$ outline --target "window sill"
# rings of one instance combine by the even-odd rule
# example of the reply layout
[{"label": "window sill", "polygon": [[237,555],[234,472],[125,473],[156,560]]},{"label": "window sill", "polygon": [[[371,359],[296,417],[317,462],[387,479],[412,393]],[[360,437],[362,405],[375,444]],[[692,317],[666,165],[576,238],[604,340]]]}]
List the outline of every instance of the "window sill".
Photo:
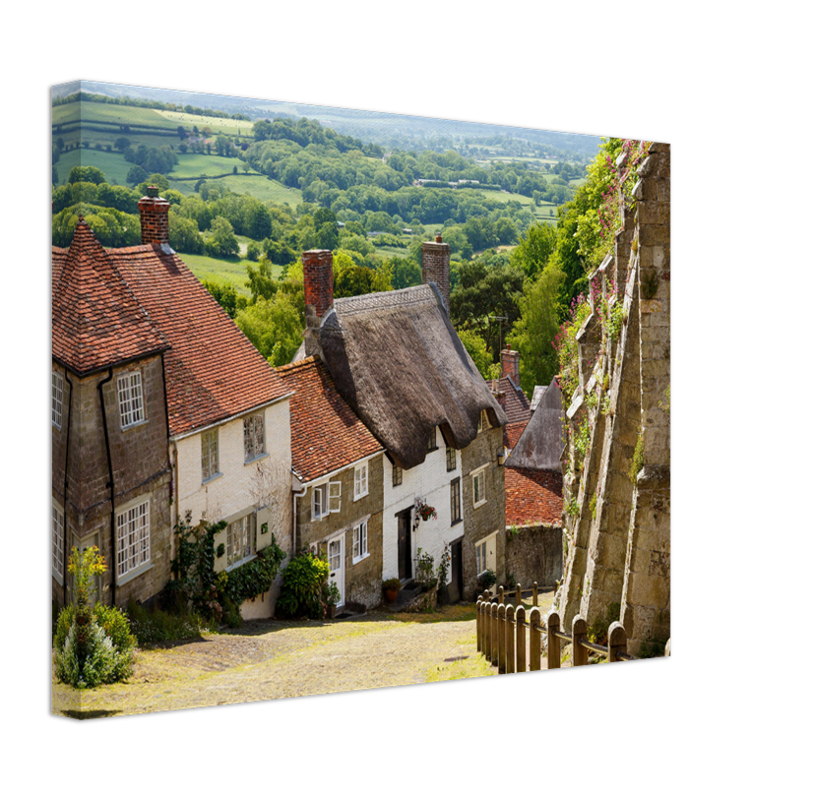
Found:
[{"label": "window sill", "polygon": [[145,418],[140,420],[121,427],[122,432],[130,430],[138,427],[147,423],[147,419]]},{"label": "window sill", "polygon": [[206,485],[212,482],[217,480],[219,478],[223,477],[223,473],[217,472],[207,478],[202,479],[202,485]]},{"label": "window sill", "polygon": [[249,459],[245,459],[244,465],[246,466],[252,464],[265,458],[269,456],[269,452],[266,452],[253,456]]},{"label": "window sill", "polygon": [[122,586],[135,579],[152,569],[153,565],[151,561],[128,572],[122,576],[117,576],[116,585],[118,586]]},{"label": "window sill", "polygon": [[352,565],[359,563],[369,557],[370,553],[367,552],[362,555],[352,559]]},{"label": "window sill", "polygon": [[257,553],[254,553],[236,562],[227,566],[224,571],[228,573],[229,572],[252,561],[257,557]]},{"label": "window sill", "polygon": [[482,500],[473,504],[473,509],[478,508],[486,504],[487,501],[486,498]]},{"label": "window sill", "polygon": [[437,445],[436,447],[430,448],[428,448],[427,453],[439,451],[438,450],[440,449]]},{"label": "window sill", "polygon": [[451,527],[462,523],[463,519],[461,518],[454,520],[451,521]]},{"label": "window sill", "polygon": [[60,586],[64,585],[63,581],[63,577],[58,574],[52,567],[52,578],[57,581],[57,582]]},{"label": "window sill", "polygon": [[364,498],[364,497],[368,496],[369,492],[367,491],[363,494],[361,494],[357,496],[354,496],[354,502]]}]

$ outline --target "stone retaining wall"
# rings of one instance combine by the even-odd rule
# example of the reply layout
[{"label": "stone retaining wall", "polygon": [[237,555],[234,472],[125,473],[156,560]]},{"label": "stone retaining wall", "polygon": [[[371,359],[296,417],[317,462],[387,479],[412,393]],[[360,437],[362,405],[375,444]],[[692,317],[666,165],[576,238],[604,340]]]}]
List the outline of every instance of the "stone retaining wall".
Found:
[{"label": "stone retaining wall", "polygon": [[505,554],[507,574],[511,574],[524,589],[530,588],[535,580],[540,588],[553,586],[562,579],[563,569],[562,527],[539,524],[507,528],[507,538]]}]

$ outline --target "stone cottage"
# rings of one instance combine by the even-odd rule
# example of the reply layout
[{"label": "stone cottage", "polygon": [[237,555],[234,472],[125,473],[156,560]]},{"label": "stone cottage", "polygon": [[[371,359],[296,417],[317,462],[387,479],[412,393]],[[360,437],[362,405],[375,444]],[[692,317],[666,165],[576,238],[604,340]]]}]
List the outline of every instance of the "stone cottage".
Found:
[{"label": "stone cottage", "polygon": [[[325,365],[339,393],[384,448],[382,536],[383,578],[398,577],[405,582],[414,577],[419,553],[432,555],[436,567],[445,554],[449,556],[448,587],[451,599],[475,595],[478,574],[490,567],[501,575],[504,568],[504,535],[503,429],[507,417],[479,374],[449,321],[449,246],[438,240],[423,244],[423,286],[334,300],[331,251],[310,251],[303,254],[307,329],[304,336],[306,354],[317,356]],[[416,512],[421,504],[434,511],[425,519]]]},{"label": "stone cottage", "polygon": [[369,607],[379,605],[382,599],[382,568],[383,448],[338,393],[326,368],[317,358],[310,357],[276,369],[278,373],[294,394],[290,401],[293,487],[294,551],[310,548],[324,552],[328,558],[331,571],[329,581],[336,584],[341,596],[337,606],[354,605]]},{"label": "stone cottage", "polygon": [[[189,512],[193,521],[228,522],[215,544],[224,546],[215,569],[230,570],[252,559],[275,538],[286,551],[291,545],[289,389],[168,245],[168,203],[154,190],[139,202],[143,242],[141,246],[104,250],[84,222],[80,222],[69,249],[53,248],[52,490],[52,571],[60,603],[68,600],[63,571],[71,543],[82,547],[97,543],[113,570],[104,576],[101,597],[107,602],[144,601],[161,590],[170,576],[173,525]],[[244,616],[270,616],[274,593],[267,593],[262,601],[243,604]]]}]

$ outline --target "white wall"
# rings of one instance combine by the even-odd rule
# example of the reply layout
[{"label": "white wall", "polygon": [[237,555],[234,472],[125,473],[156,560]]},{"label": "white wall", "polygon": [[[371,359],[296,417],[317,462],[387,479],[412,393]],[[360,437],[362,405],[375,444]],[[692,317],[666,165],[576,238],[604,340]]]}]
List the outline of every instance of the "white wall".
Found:
[{"label": "white wall", "polygon": [[[446,466],[446,448],[441,433],[437,428],[436,439],[439,446],[437,450],[428,453],[424,463],[409,470],[403,470],[402,485],[392,486],[393,464],[384,456],[383,561],[383,579],[398,576],[398,522],[396,514],[408,507],[412,507],[416,497],[421,498],[437,512],[437,520],[420,521],[418,529],[411,533],[412,558],[415,558],[418,547],[434,556],[434,565],[437,569],[445,544],[464,535],[463,522],[451,527],[450,484],[453,479],[461,477],[461,452],[457,451],[456,470],[448,472]],[[452,578],[448,568],[448,581]]]},{"label": "white wall", "polygon": [[[182,517],[191,510],[193,525],[202,519],[230,522],[254,511],[257,502],[256,479],[259,464],[273,473],[276,501],[274,505],[259,510],[257,520],[257,550],[271,543],[273,533],[279,546],[291,553],[291,451],[289,405],[288,399],[265,407],[264,412],[266,456],[245,464],[242,417],[218,426],[218,476],[203,483],[201,461],[201,434],[195,434],[176,441],[176,461],[177,501],[174,513]],[[253,603],[250,616],[268,616],[271,611],[271,601],[268,593],[264,602],[258,600]],[[226,555],[215,562],[216,570],[226,569]],[[216,545],[226,542],[226,529],[216,537]],[[268,523],[268,532],[264,536],[260,530],[263,523]],[[258,605],[268,606],[268,613],[263,613]]]}]

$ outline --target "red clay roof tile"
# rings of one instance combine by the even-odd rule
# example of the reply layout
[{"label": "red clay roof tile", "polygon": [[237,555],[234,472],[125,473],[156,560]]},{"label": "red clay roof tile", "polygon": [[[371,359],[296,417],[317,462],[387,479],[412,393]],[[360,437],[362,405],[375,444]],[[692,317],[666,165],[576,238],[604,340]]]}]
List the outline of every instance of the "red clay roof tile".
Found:
[{"label": "red clay roof tile", "polygon": [[180,435],[280,399],[290,393],[286,385],[176,254],[163,252],[157,244],[104,250],[86,223],[80,221],[69,249],[52,248],[52,332],[54,357],[81,374],[127,359],[166,349],[165,368],[170,434]]},{"label": "red clay roof tile", "polygon": [[514,468],[505,469],[505,513],[507,526],[545,523],[560,525],[563,505],[562,494],[562,476],[559,472]]},{"label": "red clay roof tile", "polygon": [[329,373],[322,363],[312,356],[303,360],[276,368],[277,372],[295,393],[290,402],[292,462],[293,467],[303,481],[308,482],[383,450],[382,446],[339,394]]}]

